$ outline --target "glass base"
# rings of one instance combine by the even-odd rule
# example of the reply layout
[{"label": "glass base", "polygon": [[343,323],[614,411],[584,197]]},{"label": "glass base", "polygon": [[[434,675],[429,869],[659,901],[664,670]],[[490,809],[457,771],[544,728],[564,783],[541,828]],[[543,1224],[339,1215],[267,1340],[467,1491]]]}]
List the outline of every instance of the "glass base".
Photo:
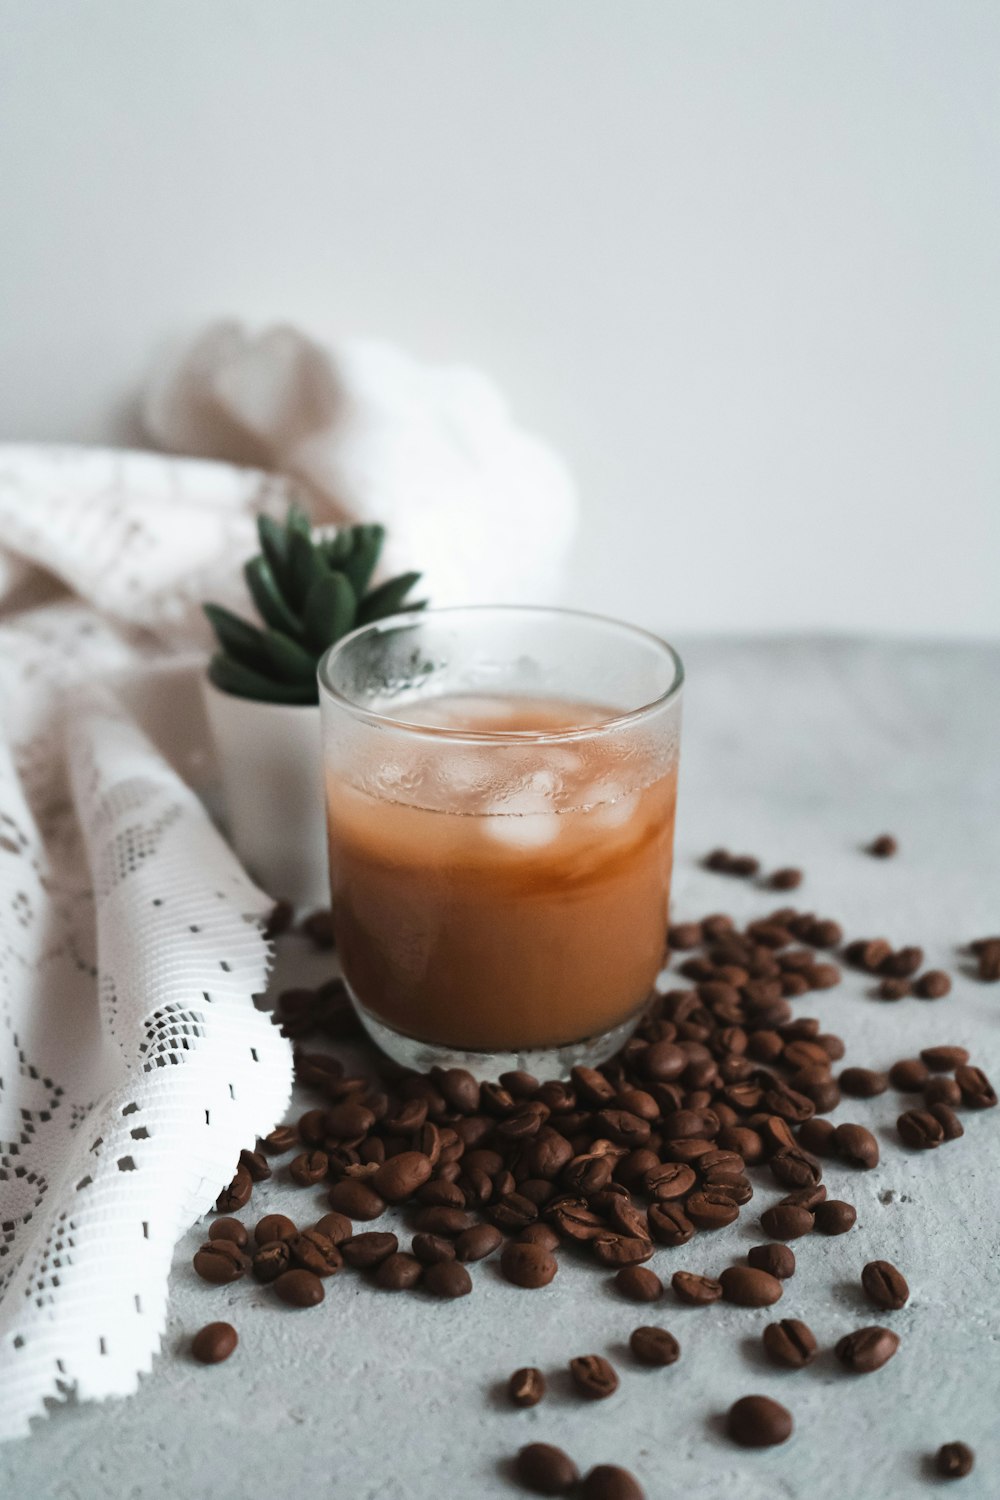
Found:
[{"label": "glass base", "polygon": [[511,1071],[526,1071],[543,1081],[566,1077],[575,1066],[597,1067],[616,1054],[632,1034],[643,1014],[642,1009],[606,1033],[557,1046],[491,1051],[467,1050],[425,1042],[406,1035],[388,1026],[363,1005],[349,988],[352,1003],[368,1034],[380,1049],[397,1063],[419,1072],[427,1072],[433,1067],[466,1069],[480,1082],[496,1080],[500,1074]]}]

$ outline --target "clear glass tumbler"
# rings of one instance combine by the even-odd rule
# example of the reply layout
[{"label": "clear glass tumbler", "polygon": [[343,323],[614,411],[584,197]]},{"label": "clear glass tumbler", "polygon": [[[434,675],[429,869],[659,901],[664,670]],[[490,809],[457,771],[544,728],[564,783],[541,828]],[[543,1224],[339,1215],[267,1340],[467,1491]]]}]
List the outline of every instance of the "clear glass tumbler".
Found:
[{"label": "clear glass tumbler", "polygon": [[518,1068],[548,1076],[606,1060],[630,1035],[661,969],[666,938],[679,750],[682,666],[675,652],[658,638],[622,623],[581,613],[520,607],[482,607],[406,613],[360,628],[330,649],[319,666],[333,912],[337,947],[353,1003],[370,1035],[391,1057],[409,1067],[462,1066],[485,1078]]}]

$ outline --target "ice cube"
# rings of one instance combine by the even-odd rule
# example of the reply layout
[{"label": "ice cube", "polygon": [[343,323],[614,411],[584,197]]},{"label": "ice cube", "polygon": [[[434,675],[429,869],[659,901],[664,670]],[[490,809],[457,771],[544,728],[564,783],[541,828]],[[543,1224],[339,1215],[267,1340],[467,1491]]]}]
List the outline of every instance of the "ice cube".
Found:
[{"label": "ice cube", "polygon": [[591,817],[593,822],[602,827],[618,827],[623,825],[633,816],[639,805],[639,793],[625,794],[622,788],[605,785],[594,789],[595,793],[593,800],[597,805],[592,807]]},{"label": "ice cube", "polygon": [[515,814],[506,813],[489,815],[484,820],[484,828],[488,836],[509,846],[527,849],[543,847],[556,839],[560,830],[560,818],[556,812]]}]

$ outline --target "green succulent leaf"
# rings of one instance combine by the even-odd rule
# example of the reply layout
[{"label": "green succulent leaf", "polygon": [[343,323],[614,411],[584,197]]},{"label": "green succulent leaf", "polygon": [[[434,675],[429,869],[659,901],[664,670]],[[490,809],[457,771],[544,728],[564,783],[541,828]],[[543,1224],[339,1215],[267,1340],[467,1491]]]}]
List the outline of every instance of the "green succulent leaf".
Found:
[{"label": "green succulent leaf", "polygon": [[289,548],[291,543],[291,539],[294,534],[302,535],[307,539],[311,539],[311,524],[308,516],[302,508],[293,503],[289,508],[285,522],[285,530]]},{"label": "green succulent leaf", "polygon": [[353,528],[353,544],[349,555],[344,561],[336,565],[348,578],[358,599],[363,599],[375,571],[385,538],[385,529],[380,524],[358,525]]},{"label": "green succulent leaf", "polygon": [[222,606],[206,603],[203,609],[223,650],[236,660],[256,669],[266,667],[266,655],[264,649],[265,637],[260,630]]},{"label": "green succulent leaf", "polygon": [[300,645],[285,634],[269,629],[262,637],[262,653],[267,676],[276,678],[286,683],[314,684],[316,677],[316,654]]},{"label": "green succulent leaf", "polygon": [[354,527],[341,527],[333,538],[322,543],[324,557],[330,567],[340,569],[345,561],[350,557],[355,544],[355,533],[358,528]]},{"label": "green succulent leaf", "polygon": [[328,575],[329,571],[321,553],[308,536],[296,531],[290,537],[290,584],[288,601],[299,614],[304,613],[305,603],[313,584],[319,579]]},{"label": "green succulent leaf", "polygon": [[259,701],[289,704],[309,704],[318,701],[318,688],[316,684],[277,682],[247,667],[224,653],[217,653],[212,659],[209,666],[209,679],[222,691],[241,697]]},{"label": "green succulent leaf", "polygon": [[289,579],[289,560],[288,537],[286,527],[265,514],[257,516],[257,529],[262,552],[268,563],[276,581],[283,593],[287,592]]},{"label": "green succulent leaf", "polygon": [[356,624],[360,626],[400,611],[404,606],[405,597],[422,575],[418,572],[408,572],[388,580],[375,589],[363,599],[357,610]]},{"label": "green succulent leaf", "polygon": [[303,615],[307,642],[319,654],[354,626],[357,599],[349,580],[343,573],[324,570],[324,575],[314,581],[307,596]]},{"label": "green succulent leaf", "polygon": [[255,604],[265,622],[273,628],[297,639],[302,639],[302,629],[299,621],[286,602],[278,586],[266,557],[258,555],[245,565],[244,574]]}]

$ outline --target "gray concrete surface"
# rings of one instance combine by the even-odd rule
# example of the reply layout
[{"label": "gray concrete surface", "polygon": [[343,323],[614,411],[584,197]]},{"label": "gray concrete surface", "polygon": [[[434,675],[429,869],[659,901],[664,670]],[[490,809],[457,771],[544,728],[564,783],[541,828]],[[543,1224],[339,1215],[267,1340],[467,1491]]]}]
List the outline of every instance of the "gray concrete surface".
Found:
[{"label": "gray concrete surface", "polygon": [[[176,1249],[169,1325],[157,1366],[131,1400],[57,1410],[27,1438],[0,1449],[2,1500],[284,1500],[306,1495],[337,1500],[499,1500],[519,1493],[503,1464],[526,1440],[556,1441],[582,1465],[615,1460],[635,1469],[651,1499],[902,1500],[939,1491],[925,1459],[942,1441],[961,1437],[977,1449],[977,1469],[960,1487],[961,1500],[990,1500],[1000,1492],[1000,1185],[1000,1111],[967,1116],[964,1140],[918,1158],[900,1151],[891,1128],[900,1100],[893,1092],[871,1102],[845,1101],[834,1116],[870,1122],[882,1137],[883,1166],[869,1175],[829,1166],[829,1192],[856,1202],[859,1223],[848,1236],[799,1243],[799,1272],[786,1289],[779,1314],[807,1318],[825,1350],[847,1329],[877,1320],[856,1288],[862,1263],[880,1255],[898,1263],[911,1281],[911,1304],[887,1318],[903,1337],[899,1355],[877,1375],[850,1378],[826,1351],[808,1371],[783,1375],[762,1363],[756,1340],[772,1313],[727,1307],[635,1309],[614,1296],[603,1273],[566,1263],[549,1289],[529,1294],[507,1286],[489,1262],[476,1268],[474,1295],[453,1305],[376,1293],[351,1274],[336,1278],[321,1309],[292,1313],[249,1280],[221,1291],[198,1282],[189,1263],[205,1227],[194,1227]],[[965,976],[955,943],[1000,928],[1000,651],[996,647],[804,642],[689,644],[675,912],[679,918],[725,908],[743,919],[776,905],[769,893],[704,873],[695,859],[716,842],[807,870],[799,902],[842,921],[849,933],[918,942],[957,978],[949,999],[878,1004],[859,975],[796,1006],[846,1037],[849,1062],[883,1066],[932,1042],[963,1042],[996,1078],[1000,1077],[1000,990]],[[618,1395],[594,1408],[575,1401],[555,1374],[549,1399],[528,1413],[509,1410],[497,1386],[514,1367],[531,1362],[553,1373],[579,1352],[608,1353],[623,1375]],[[757,1454],[732,1449],[720,1433],[719,1416],[735,1397],[754,1391],[772,1394],[793,1409],[797,1433],[784,1448]],[[658,1250],[654,1268],[715,1272],[754,1241],[756,1216],[778,1193],[765,1177],[741,1223],[679,1251]],[[623,1346],[640,1321],[663,1321],[682,1342],[681,1361],[667,1371],[637,1371]],[[227,1365],[203,1370],[185,1352],[193,1331],[220,1316],[238,1326],[242,1344]],[[252,1214],[285,1209],[303,1221],[323,1211],[322,1197],[272,1183],[255,1194]],[[276,984],[324,970],[294,939],[281,955]],[[884,863],[863,856],[858,845],[887,828],[901,839],[900,857]]]}]

